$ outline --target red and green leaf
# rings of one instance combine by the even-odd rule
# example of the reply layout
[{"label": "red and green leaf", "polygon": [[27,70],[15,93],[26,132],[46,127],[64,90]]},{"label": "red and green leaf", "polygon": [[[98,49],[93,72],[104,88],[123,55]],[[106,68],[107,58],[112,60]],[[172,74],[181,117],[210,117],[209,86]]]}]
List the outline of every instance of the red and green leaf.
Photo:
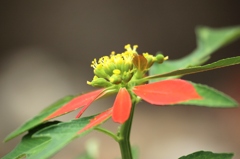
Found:
[{"label": "red and green leaf", "polygon": [[133,88],[133,92],[144,100],[152,104],[160,105],[164,105],[175,104],[193,99],[202,99],[202,98],[196,91],[193,85],[190,83],[186,81],[178,79],[174,79],[172,80],[167,80],[144,85],[136,86]]},{"label": "red and green leaf", "polygon": [[193,105],[210,107],[221,108],[229,108],[238,106],[238,103],[233,99],[227,95],[222,92],[219,91],[215,89],[205,85],[199,84],[198,84],[191,82],[198,93],[203,99],[201,100],[191,100],[181,103],[182,104]]},{"label": "red and green leaf", "polygon": [[36,116],[25,123],[10,134],[5,138],[5,141],[7,141],[21,134],[38,125],[45,121],[63,114],[67,113],[76,109],[79,107],[86,105],[90,105],[103,91],[103,89],[101,89],[83,95],[81,96],[73,97],[75,96],[68,96],[61,99],[50,106],[46,108]]},{"label": "red and green leaf", "polygon": [[99,97],[104,90],[105,89],[100,89],[78,96],[62,107],[54,112],[43,120],[49,120],[58,116],[68,113],[77,109],[81,107],[85,106],[83,110],[83,111],[82,110],[78,116],[80,116],[83,112],[94,100]]}]

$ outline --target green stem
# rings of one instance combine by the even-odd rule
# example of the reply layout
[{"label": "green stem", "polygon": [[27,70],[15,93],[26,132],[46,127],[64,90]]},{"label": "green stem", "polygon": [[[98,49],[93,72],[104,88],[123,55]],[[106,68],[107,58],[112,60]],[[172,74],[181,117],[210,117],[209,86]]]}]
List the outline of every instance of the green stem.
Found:
[{"label": "green stem", "polygon": [[97,130],[106,134],[110,136],[115,140],[118,142],[118,140],[119,140],[117,135],[108,130],[101,127],[96,127],[95,130]]},{"label": "green stem", "polygon": [[118,142],[120,147],[122,158],[123,159],[132,159],[132,154],[130,142],[130,134],[131,130],[132,122],[134,111],[134,109],[136,104],[134,101],[132,104],[132,107],[129,119],[121,126],[120,130],[118,136],[119,134],[119,138]]}]

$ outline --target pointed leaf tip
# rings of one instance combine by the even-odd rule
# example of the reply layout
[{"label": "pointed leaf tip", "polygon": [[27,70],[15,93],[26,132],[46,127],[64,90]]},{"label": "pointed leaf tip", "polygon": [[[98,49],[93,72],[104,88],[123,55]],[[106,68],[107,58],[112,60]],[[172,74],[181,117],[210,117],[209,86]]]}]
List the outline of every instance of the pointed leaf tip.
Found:
[{"label": "pointed leaf tip", "polygon": [[167,80],[153,83],[137,86],[134,87],[133,92],[144,100],[152,104],[161,105],[177,104],[178,103],[194,99],[202,99],[202,98],[196,91],[193,85],[190,83],[186,81],[178,79],[174,79],[172,80]]},{"label": "pointed leaf tip", "polygon": [[89,124],[88,124],[82,129],[77,133],[80,134],[87,130],[88,130],[102,123],[108,119],[110,116],[111,118],[112,112],[112,108],[109,108],[109,109],[103,112],[96,116],[92,119],[90,120]]},{"label": "pointed leaf tip", "polygon": [[121,124],[125,122],[129,117],[131,109],[132,104],[131,102],[131,98],[126,88],[121,88],[118,93],[114,102],[113,107],[113,113],[112,118],[114,122],[117,122]]},{"label": "pointed leaf tip", "polygon": [[[94,100],[100,96],[100,95],[104,90],[105,89],[100,89],[78,96],[71,100],[71,101],[60,108],[44,119],[44,121],[49,120],[56,117],[67,113],[75,110],[83,106],[89,106]],[[85,107],[84,111],[86,109]]]}]

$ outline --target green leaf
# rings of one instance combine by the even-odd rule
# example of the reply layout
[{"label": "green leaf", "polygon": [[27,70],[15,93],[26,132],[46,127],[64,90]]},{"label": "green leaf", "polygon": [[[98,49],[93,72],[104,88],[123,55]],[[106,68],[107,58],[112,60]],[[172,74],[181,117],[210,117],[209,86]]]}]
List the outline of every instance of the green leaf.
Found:
[{"label": "green leaf", "polygon": [[23,137],[21,141],[12,151],[2,158],[3,159],[13,159],[18,158],[25,157],[30,154],[34,153],[38,148],[40,150],[49,142],[50,138],[48,137],[41,137],[33,139],[32,140],[32,135],[38,131],[39,130],[52,125],[59,123],[58,121],[52,121],[54,122],[49,122],[41,124],[34,128],[29,131],[28,134]]},{"label": "green leaf", "polygon": [[181,76],[189,74],[193,74],[194,73],[206,71],[215,69],[229,66],[234,65],[240,64],[240,56],[236,56],[238,57],[233,57],[225,59],[223,59],[213,63],[201,66],[197,66],[191,67],[184,69],[182,69],[170,72],[158,75],[148,76],[147,79],[159,78],[173,76]]},{"label": "green leaf", "polygon": [[60,107],[67,103],[68,102],[75,97],[73,96],[67,96],[63,98],[54,103],[48,107],[46,108],[36,116],[31,119],[18,128],[6,137],[4,141],[8,141],[17,136],[21,134],[38,125],[43,122],[44,119]]},{"label": "green leaf", "polygon": [[214,107],[225,108],[229,108],[238,106],[238,104],[235,100],[221,92],[217,90],[212,88],[205,85],[197,84],[191,82],[194,86],[199,95],[204,98],[201,100],[192,100],[185,102],[181,103],[184,104],[197,105],[201,106]]},{"label": "green leaf", "polygon": [[216,153],[205,151],[199,151],[194,153],[193,153],[189,155],[180,157],[179,159],[232,159],[233,156],[235,156],[231,153]]},{"label": "green leaf", "polygon": [[25,156],[29,159],[34,159],[38,158],[45,159],[50,157],[53,155],[75,138],[83,135],[90,132],[90,131],[94,129],[90,129],[80,134],[79,135],[79,130],[83,129],[95,116],[89,116],[91,117],[87,117],[74,120],[70,121],[71,122],[57,123],[51,124],[53,122],[48,122],[44,124],[48,124],[50,123],[50,126],[44,126],[41,130],[38,125],[38,127],[34,128],[34,131],[30,131],[27,135],[24,136],[20,144],[11,152],[2,159],[10,159],[8,158],[14,159],[19,157],[20,156]]},{"label": "green leaf", "polygon": [[[190,54],[178,60],[168,60],[161,64],[156,64],[156,63],[150,68],[149,73],[151,75],[161,74],[179,69],[183,69],[188,67],[191,66],[198,66],[206,62],[209,58],[211,54],[215,52],[215,51],[228,44],[239,38],[240,38],[240,26],[235,26],[237,27],[231,27],[218,29],[214,29],[206,27],[199,27],[196,29],[197,39],[197,48]],[[158,81],[156,80],[152,80],[152,82],[154,81]]]}]

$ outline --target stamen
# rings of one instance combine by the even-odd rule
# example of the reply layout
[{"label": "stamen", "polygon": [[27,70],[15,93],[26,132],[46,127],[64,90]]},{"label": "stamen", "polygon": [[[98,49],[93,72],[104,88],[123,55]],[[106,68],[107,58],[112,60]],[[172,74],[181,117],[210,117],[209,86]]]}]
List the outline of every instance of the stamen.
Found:
[{"label": "stamen", "polygon": [[169,58],[169,56],[167,56],[163,58],[165,59],[163,60],[168,60]]},{"label": "stamen", "polygon": [[133,47],[133,51],[136,52],[136,50],[138,47],[138,45],[134,45]]},{"label": "stamen", "polygon": [[[128,51],[130,51],[131,50],[131,48],[130,44],[127,44],[127,46],[126,44],[124,48]],[[129,50],[129,49],[130,49],[130,50]]]}]

